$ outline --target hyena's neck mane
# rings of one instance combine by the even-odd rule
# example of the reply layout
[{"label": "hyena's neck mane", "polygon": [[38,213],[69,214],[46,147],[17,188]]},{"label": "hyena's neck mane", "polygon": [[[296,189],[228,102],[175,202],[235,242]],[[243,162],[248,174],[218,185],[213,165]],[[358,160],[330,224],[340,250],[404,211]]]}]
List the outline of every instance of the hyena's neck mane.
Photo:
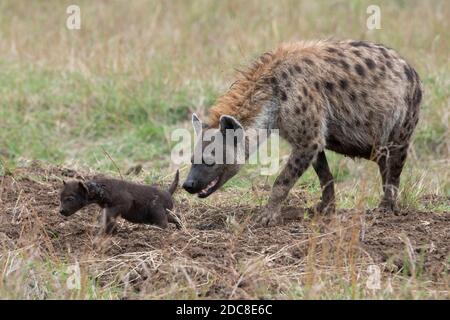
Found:
[{"label": "hyena's neck mane", "polygon": [[261,111],[262,106],[260,101],[269,98],[270,91],[263,88],[268,85],[268,78],[272,67],[280,57],[281,55],[278,49],[276,52],[269,52],[265,53],[255,60],[251,66],[245,70],[237,70],[237,79],[231,86],[228,91],[217,100],[214,106],[210,108],[207,122],[209,127],[214,128],[218,128],[221,115],[233,116],[246,128],[252,125],[254,121],[258,116]]},{"label": "hyena's neck mane", "polygon": [[214,106],[210,108],[207,123],[209,128],[218,128],[220,117],[224,115],[234,116],[245,128],[252,127],[256,120],[263,110],[264,105],[271,101],[273,97],[272,93],[274,77],[273,69],[277,67],[286,58],[291,54],[300,55],[304,52],[312,52],[325,43],[324,41],[302,41],[304,42],[286,43],[282,44],[274,50],[263,54],[253,62],[253,64],[245,70],[238,70],[236,80],[231,86],[227,92],[218,99]]}]

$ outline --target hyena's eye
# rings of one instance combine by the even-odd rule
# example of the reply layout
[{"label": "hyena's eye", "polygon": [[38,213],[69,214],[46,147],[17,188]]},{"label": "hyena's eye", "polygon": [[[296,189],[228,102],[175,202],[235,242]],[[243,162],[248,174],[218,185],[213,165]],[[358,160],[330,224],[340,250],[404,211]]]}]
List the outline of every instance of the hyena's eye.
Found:
[{"label": "hyena's eye", "polygon": [[72,196],[65,198],[66,203],[67,202],[71,202],[74,201],[75,198]]}]

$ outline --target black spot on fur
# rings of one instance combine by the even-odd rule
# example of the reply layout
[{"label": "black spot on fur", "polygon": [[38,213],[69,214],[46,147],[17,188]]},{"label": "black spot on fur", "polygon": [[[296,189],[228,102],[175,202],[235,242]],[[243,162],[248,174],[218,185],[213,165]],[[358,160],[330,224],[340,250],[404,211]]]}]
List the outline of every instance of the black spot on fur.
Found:
[{"label": "black spot on fur", "polygon": [[365,58],[365,63],[370,70],[373,70],[375,67],[376,66],[374,61],[373,60],[369,58]]},{"label": "black spot on fur", "polygon": [[301,67],[297,65],[295,65],[294,68],[298,73],[301,73],[302,71]]},{"label": "black spot on fur", "polygon": [[331,92],[333,92],[334,88],[334,84],[330,82],[326,81],[325,84],[325,88]]},{"label": "black spot on fur", "polygon": [[288,185],[289,183],[289,179],[285,178],[285,180],[284,178],[282,182],[284,185]]},{"label": "black spot on fur", "polygon": [[387,51],[384,47],[380,47],[378,48],[382,54],[386,59],[390,59],[391,58]]},{"label": "black spot on fur", "polygon": [[319,144],[315,143],[314,144],[313,143],[311,147],[312,149],[313,150],[317,150],[318,149],[318,145]]},{"label": "black spot on fur", "polygon": [[306,88],[306,87],[303,86],[303,89],[302,87],[304,95],[307,97],[308,96],[308,92]]},{"label": "black spot on fur", "polygon": [[283,71],[282,74],[283,79],[287,79],[288,78],[288,74],[287,73]]},{"label": "black spot on fur", "polygon": [[364,67],[360,64],[356,64],[355,67],[355,69],[359,76],[360,75],[362,77],[366,76],[365,75],[365,72]]},{"label": "black spot on fur", "polygon": [[416,71],[412,68],[411,69],[414,75],[416,81],[419,82],[420,81],[419,76]]},{"label": "black spot on fur", "polygon": [[339,61],[342,67],[346,70],[347,70],[351,67],[350,66],[345,60],[342,59],[340,60]]},{"label": "black spot on fur", "polygon": [[329,47],[325,50],[331,53],[337,52],[337,49],[336,49],[332,47]]},{"label": "black spot on fur", "polygon": [[276,85],[275,85],[272,87],[273,91],[273,95],[278,96],[279,94],[279,87]]},{"label": "black spot on fur", "polygon": [[386,65],[388,68],[392,68],[392,64],[391,61],[386,61]]},{"label": "black spot on fur", "polygon": [[314,64],[314,63],[311,59],[307,58],[304,58],[303,61],[309,65],[313,66]]},{"label": "black spot on fur", "polygon": [[422,92],[420,88],[416,88],[416,89],[413,96],[413,103],[415,106],[419,105],[422,99]]},{"label": "black spot on fur", "polygon": [[366,47],[370,48],[371,47],[367,42],[363,41],[352,41],[351,43],[350,41],[350,45],[356,47]]},{"label": "black spot on fur", "polygon": [[354,101],[352,102],[356,101],[357,97],[355,93],[356,92],[351,91],[353,92],[350,92],[349,96],[350,96],[351,101]]},{"label": "black spot on fur", "polygon": [[334,65],[337,64],[337,60],[333,58],[327,57],[326,56],[325,61],[327,61],[329,63]]},{"label": "black spot on fur", "polygon": [[302,111],[305,112],[306,112],[306,108],[307,109],[305,104],[303,104],[302,107]]},{"label": "black spot on fur", "polygon": [[285,91],[280,89],[279,91],[281,100],[285,101],[287,100],[287,96]]},{"label": "black spot on fur", "polygon": [[356,56],[361,57],[361,52],[358,50],[352,50],[352,54],[353,52]]},{"label": "black spot on fur", "polygon": [[278,81],[276,77],[272,77],[271,76],[270,81],[273,85],[277,85],[278,83]]},{"label": "black spot on fur", "polygon": [[345,90],[348,86],[348,81],[346,79],[342,79],[339,81],[339,85],[341,89]]},{"label": "black spot on fur", "polygon": [[294,109],[296,114],[300,114],[300,112],[301,112],[299,107],[297,106],[296,105],[295,109]]},{"label": "black spot on fur", "polygon": [[411,82],[413,82],[414,77],[413,75],[413,71],[412,73],[411,68],[406,65],[404,67],[404,72],[407,77],[407,79]]},{"label": "black spot on fur", "polygon": [[286,82],[286,87],[289,88],[291,87],[291,82],[289,81]]},{"label": "black spot on fur", "polygon": [[314,85],[317,91],[318,90],[320,89],[320,85],[318,81],[316,81],[315,80]]}]

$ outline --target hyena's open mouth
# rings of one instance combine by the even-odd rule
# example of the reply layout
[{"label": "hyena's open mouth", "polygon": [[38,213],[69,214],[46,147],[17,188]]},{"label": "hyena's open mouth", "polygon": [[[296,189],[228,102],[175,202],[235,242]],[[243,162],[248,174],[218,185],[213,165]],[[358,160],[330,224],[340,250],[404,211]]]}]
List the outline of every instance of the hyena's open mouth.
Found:
[{"label": "hyena's open mouth", "polygon": [[205,198],[207,197],[214,192],[220,187],[221,177],[222,176],[218,176],[212,181],[203,189],[199,192],[198,193],[198,197],[201,198]]}]

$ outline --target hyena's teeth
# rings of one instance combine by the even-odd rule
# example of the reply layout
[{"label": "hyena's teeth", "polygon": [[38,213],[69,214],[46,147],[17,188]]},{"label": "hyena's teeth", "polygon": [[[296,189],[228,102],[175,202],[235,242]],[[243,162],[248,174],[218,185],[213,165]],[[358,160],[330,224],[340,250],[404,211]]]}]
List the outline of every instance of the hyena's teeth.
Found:
[{"label": "hyena's teeth", "polygon": [[202,192],[199,193],[203,194],[207,193],[210,189],[214,187],[218,182],[219,178],[217,178],[215,179],[208,184],[207,187],[200,191]]}]

